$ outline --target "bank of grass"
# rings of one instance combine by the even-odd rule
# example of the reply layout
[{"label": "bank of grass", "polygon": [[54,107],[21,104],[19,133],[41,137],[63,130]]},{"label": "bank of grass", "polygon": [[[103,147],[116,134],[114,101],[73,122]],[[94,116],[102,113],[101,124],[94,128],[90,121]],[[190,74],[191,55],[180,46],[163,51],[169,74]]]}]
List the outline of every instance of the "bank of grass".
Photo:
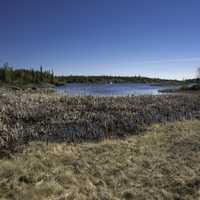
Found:
[{"label": "bank of grass", "polygon": [[36,199],[58,199],[93,200],[128,199],[144,200],[167,199],[195,200],[200,199],[200,121],[197,120],[193,121],[188,121],[155,125],[152,126],[143,134],[139,136],[131,136],[124,140],[105,140],[99,143],[88,143],[72,145],[61,143],[49,143],[48,146],[43,142],[34,142],[21,153],[15,155],[10,159],[5,159],[0,160],[0,199]]}]

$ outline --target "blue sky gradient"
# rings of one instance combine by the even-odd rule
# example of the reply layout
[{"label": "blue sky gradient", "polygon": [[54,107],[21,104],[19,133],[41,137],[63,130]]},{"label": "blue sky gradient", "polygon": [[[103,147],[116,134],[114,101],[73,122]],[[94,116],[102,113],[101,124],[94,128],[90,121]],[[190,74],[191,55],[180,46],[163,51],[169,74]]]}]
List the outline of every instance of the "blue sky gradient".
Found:
[{"label": "blue sky gradient", "polygon": [[200,0],[0,0],[0,64],[8,61],[11,65],[19,67],[32,67],[37,68],[41,65],[48,68],[53,68],[57,74],[71,74],[100,75],[104,74],[109,75],[139,75],[153,77],[182,79],[195,77],[196,68],[200,66],[200,28],[199,24],[200,14]]}]

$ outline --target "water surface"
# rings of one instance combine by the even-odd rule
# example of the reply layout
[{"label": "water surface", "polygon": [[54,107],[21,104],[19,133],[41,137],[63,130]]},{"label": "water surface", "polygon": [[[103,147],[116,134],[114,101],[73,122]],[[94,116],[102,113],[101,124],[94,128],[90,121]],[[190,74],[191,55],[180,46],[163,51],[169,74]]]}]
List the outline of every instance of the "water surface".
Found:
[{"label": "water surface", "polygon": [[161,89],[165,89],[167,87],[147,84],[131,84],[133,83],[125,84],[80,84],[75,83],[71,84],[66,84],[65,86],[61,86],[57,87],[58,92],[65,93],[70,96],[86,96],[90,95],[97,96],[118,96],[137,95],[155,95],[162,94],[158,91]]}]

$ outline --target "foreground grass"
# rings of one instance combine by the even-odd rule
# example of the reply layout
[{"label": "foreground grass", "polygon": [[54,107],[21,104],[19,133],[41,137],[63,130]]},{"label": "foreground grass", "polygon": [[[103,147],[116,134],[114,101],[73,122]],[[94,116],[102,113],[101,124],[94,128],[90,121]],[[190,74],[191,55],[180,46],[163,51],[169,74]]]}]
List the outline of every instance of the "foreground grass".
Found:
[{"label": "foreground grass", "polygon": [[88,143],[75,145],[52,143],[47,146],[46,144],[41,142],[33,143],[21,154],[16,155],[11,159],[4,159],[0,160],[0,199],[61,199],[77,199],[75,200],[98,199],[106,200],[115,199],[132,199],[141,200],[146,199],[150,200],[157,199],[181,199],[196,200],[200,198],[200,121],[188,121],[184,122],[171,123],[164,125],[155,125],[149,128],[143,136],[133,136],[123,140],[108,140],[98,143]]}]

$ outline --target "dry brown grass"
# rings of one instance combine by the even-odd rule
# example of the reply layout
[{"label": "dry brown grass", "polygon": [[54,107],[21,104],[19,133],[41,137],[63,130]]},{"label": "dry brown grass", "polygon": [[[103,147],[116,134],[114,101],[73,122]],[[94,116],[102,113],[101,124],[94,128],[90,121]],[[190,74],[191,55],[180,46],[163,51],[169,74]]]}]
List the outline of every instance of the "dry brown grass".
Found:
[{"label": "dry brown grass", "polygon": [[53,143],[49,144],[48,146],[41,142],[34,142],[21,154],[16,155],[11,159],[4,159],[0,160],[0,199],[12,199],[17,200],[30,199],[46,199],[59,200],[63,199],[88,200],[99,200],[122,199],[127,200],[131,199],[142,200],[200,200],[200,122],[196,120],[158,125],[151,126],[142,136],[132,136],[124,140],[106,140],[99,143],[87,143],[74,145]]},{"label": "dry brown grass", "polygon": [[173,122],[178,120],[193,119],[200,116],[200,95],[174,95],[152,96],[147,96],[107,97],[71,97],[55,94],[20,92],[13,93],[4,91],[4,95],[0,94],[0,155],[6,155],[14,152],[31,141],[36,140],[61,141],[78,143],[88,141],[98,141],[107,138],[116,138],[125,137],[129,135],[140,134],[146,126],[154,123],[165,122],[169,121]]}]

